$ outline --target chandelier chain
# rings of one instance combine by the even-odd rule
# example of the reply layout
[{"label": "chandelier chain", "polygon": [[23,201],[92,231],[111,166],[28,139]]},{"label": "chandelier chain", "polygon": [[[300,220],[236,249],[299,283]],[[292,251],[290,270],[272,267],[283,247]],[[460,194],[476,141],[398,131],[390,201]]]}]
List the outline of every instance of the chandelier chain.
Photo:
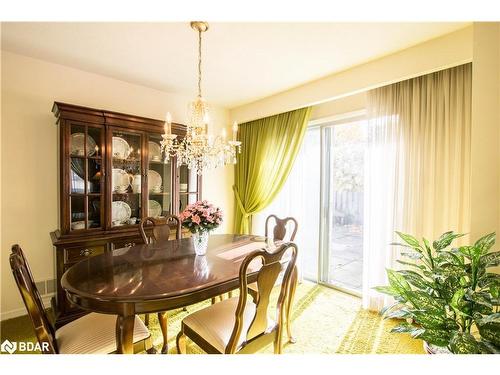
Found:
[{"label": "chandelier chain", "polygon": [[198,32],[199,36],[198,51],[198,96],[201,97],[201,90],[202,72],[201,66],[202,62],[202,33],[200,29]]}]

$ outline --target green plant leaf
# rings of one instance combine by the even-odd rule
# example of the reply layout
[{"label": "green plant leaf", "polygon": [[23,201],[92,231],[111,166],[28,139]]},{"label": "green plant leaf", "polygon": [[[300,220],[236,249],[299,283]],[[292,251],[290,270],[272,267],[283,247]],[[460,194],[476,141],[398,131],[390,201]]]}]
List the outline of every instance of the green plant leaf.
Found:
[{"label": "green plant leaf", "polygon": [[424,290],[428,288],[433,288],[433,284],[427,280],[421,275],[418,273],[414,271],[408,270],[404,270],[400,271],[396,271],[403,276],[408,283],[419,289]]},{"label": "green plant leaf", "polygon": [[494,322],[490,322],[492,323],[478,324],[477,326],[480,334],[482,338],[492,343],[498,347],[500,347],[500,323]]},{"label": "green plant leaf", "polygon": [[396,271],[389,269],[386,270],[388,278],[388,279],[390,286],[401,294],[402,294],[406,291],[410,291],[412,289],[411,288],[410,284],[406,281],[404,277]]},{"label": "green plant leaf", "polygon": [[498,252],[493,252],[483,255],[480,259],[480,264],[486,268],[488,267],[492,267],[500,265],[500,251],[496,251]]},{"label": "green plant leaf", "polygon": [[426,250],[429,251],[431,250],[429,241],[425,238],[422,238],[423,243]]},{"label": "green plant leaf", "polygon": [[410,333],[419,332],[417,333],[423,332],[423,329],[416,327],[411,324],[406,322],[402,322],[397,326],[391,329],[390,333]]},{"label": "green plant leaf", "polygon": [[457,314],[464,316],[469,316],[468,311],[466,311],[467,302],[463,300],[463,299],[467,291],[466,289],[458,289],[454,294],[450,303],[450,305],[454,310]]},{"label": "green plant leaf", "polygon": [[500,313],[494,313],[487,316],[479,318],[481,319],[476,319],[476,323],[479,327],[480,326],[491,323],[495,323],[500,324]]},{"label": "green plant leaf", "polygon": [[446,330],[454,330],[458,327],[454,320],[446,318],[446,316],[440,311],[430,309],[428,310],[412,310],[411,313],[413,316],[415,324],[416,323],[420,326],[425,329]]},{"label": "green plant leaf", "polygon": [[479,344],[472,335],[466,332],[454,332],[450,341],[450,348],[453,353],[458,354],[480,354],[480,348]]},{"label": "green plant leaf", "polygon": [[482,254],[487,254],[490,249],[492,248],[495,243],[495,232],[492,232],[482,237],[475,242],[474,246],[480,249]]},{"label": "green plant leaf", "polygon": [[419,242],[415,237],[411,236],[411,235],[396,231],[396,234],[407,244],[411,247],[415,249],[420,249],[421,251],[421,247]]},{"label": "green plant leaf", "polygon": [[405,306],[403,305],[399,302],[395,302],[391,304],[386,306],[380,310],[379,314],[383,316],[384,315],[389,312],[393,309],[397,307],[401,307]]},{"label": "green plant leaf", "polygon": [[463,266],[464,262],[464,259],[462,255],[454,253],[455,252],[449,251],[443,251],[441,250],[437,252],[436,260],[439,264],[441,266],[448,263],[449,264],[457,266]]},{"label": "green plant leaf", "polygon": [[420,332],[412,335],[412,337],[421,339],[426,341],[431,344],[442,347],[447,347],[451,339],[451,332],[446,330],[432,329],[425,329]]},{"label": "green plant leaf", "polygon": [[408,262],[400,260],[396,260],[397,263],[407,266],[415,268],[419,270],[423,270],[427,268],[426,267],[424,264],[420,264],[412,262]]},{"label": "green plant leaf", "polygon": [[407,248],[415,250],[420,252],[422,250],[418,248],[416,248],[407,244],[397,242],[393,242],[389,244],[391,246],[395,246]]},{"label": "green plant leaf", "polygon": [[481,249],[477,247],[473,246],[462,246],[458,248],[458,251],[464,255],[466,257],[472,260],[478,260],[481,255]]},{"label": "green plant leaf", "polygon": [[426,311],[424,310],[432,311],[433,314],[438,314],[445,315],[445,310],[446,302],[442,299],[431,296],[425,292],[416,290],[418,291],[407,291],[405,295],[407,296],[408,302],[412,304],[414,308],[419,310]]},{"label": "green plant leaf", "polygon": [[479,343],[481,351],[481,353],[486,354],[500,354],[500,347],[495,346],[494,344],[486,340],[482,339],[481,339]]},{"label": "green plant leaf", "polygon": [[400,296],[400,294],[397,290],[390,286],[376,286],[378,287],[374,287],[373,289],[381,293],[393,296]]},{"label": "green plant leaf", "polygon": [[418,260],[416,259],[420,259],[424,256],[420,253],[416,252],[402,252],[401,255],[407,257],[411,259]]},{"label": "green plant leaf", "polygon": [[462,234],[454,233],[453,231],[449,231],[442,234],[437,240],[433,242],[433,248],[436,250],[441,250],[447,247],[451,244],[454,239],[464,236],[464,234]]},{"label": "green plant leaf", "polygon": [[399,309],[401,310],[396,310],[388,313],[387,315],[386,313],[386,319],[394,318],[395,319],[403,319],[412,318],[413,316],[413,314],[409,311],[405,309]]},{"label": "green plant leaf", "polygon": [[480,291],[476,292],[469,289],[465,295],[465,299],[473,303],[473,311],[478,312],[482,314],[491,314],[493,309],[491,301],[491,296],[488,292]]},{"label": "green plant leaf", "polygon": [[478,281],[478,286],[482,288],[489,287],[487,286],[494,285],[500,285],[500,274],[492,273],[486,273],[480,277]]}]

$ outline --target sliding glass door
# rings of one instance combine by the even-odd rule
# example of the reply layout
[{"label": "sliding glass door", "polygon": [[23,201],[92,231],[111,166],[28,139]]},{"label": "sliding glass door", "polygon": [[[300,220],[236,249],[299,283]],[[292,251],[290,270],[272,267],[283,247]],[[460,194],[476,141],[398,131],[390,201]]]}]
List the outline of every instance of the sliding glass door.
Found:
[{"label": "sliding glass door", "polygon": [[356,293],[361,292],[362,286],[363,262],[363,231],[364,189],[364,158],[366,139],[365,123],[362,119],[341,122],[323,127],[322,209],[322,224],[320,254],[320,282]]},{"label": "sliding glass door", "polygon": [[336,287],[356,294],[361,292],[363,264],[364,155],[366,138],[365,123],[361,116],[342,121],[326,123],[308,128],[301,149],[286,183],[271,205],[252,218],[252,233],[264,235],[265,218],[272,213],[282,218],[291,216],[297,219],[299,226],[295,241],[299,248],[299,271],[301,278]]}]

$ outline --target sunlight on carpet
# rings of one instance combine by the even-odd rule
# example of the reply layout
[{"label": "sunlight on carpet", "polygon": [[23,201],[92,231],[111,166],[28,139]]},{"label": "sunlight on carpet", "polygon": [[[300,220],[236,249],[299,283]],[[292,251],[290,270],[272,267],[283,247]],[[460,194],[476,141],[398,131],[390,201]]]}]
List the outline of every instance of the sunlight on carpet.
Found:
[{"label": "sunlight on carpet", "polygon": [[[293,344],[288,343],[285,329],[283,341],[283,353],[317,353],[330,354],[337,353],[350,354],[390,353],[397,354],[417,354],[424,353],[421,341],[411,339],[408,335],[394,334],[389,333],[390,329],[398,323],[394,321],[381,319],[378,314],[362,310],[359,298],[322,286],[304,281],[297,289],[292,317],[293,322],[292,330],[297,342]],[[172,312],[169,316],[168,335],[169,353],[177,353],[175,346],[175,338],[180,329],[180,321],[190,313],[210,305],[209,300],[189,307],[187,312],[180,310]],[[151,314],[150,319],[150,329],[155,347],[159,350],[162,344],[162,338],[156,315]],[[204,352],[188,339],[187,344],[187,354],[193,354]],[[271,303],[275,306],[279,288],[274,289]],[[259,353],[273,353],[273,347],[269,345]]]},{"label": "sunlight on carpet", "polygon": [[[412,339],[407,335],[390,333],[391,328],[398,323],[393,320],[384,320],[376,313],[362,310],[359,298],[322,286],[308,282],[302,282],[297,289],[292,316],[293,323],[292,330],[297,342],[293,344],[288,343],[286,329],[283,338],[283,354],[301,353],[346,354],[372,354],[379,353],[402,354],[423,354],[422,341]],[[8,338],[12,341],[36,341],[31,324],[26,316],[1,322],[1,341]],[[182,319],[190,313],[202,308],[210,306],[210,301],[209,300],[187,307],[188,311],[178,310],[170,312],[168,321],[169,353],[176,353],[175,338],[179,330]],[[163,341],[156,314],[150,314],[150,322],[149,326],[155,347],[160,351]],[[187,352],[193,354],[203,352],[188,339]],[[280,288],[275,288],[272,295],[270,312],[275,305]],[[269,345],[259,353],[273,353],[273,347]]]}]

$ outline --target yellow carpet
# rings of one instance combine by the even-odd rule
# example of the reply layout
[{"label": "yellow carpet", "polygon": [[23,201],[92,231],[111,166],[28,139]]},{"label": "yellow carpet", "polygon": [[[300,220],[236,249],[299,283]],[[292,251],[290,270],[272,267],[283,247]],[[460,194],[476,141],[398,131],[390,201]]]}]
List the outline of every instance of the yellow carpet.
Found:
[{"label": "yellow carpet", "polygon": [[[424,354],[421,340],[413,340],[407,335],[389,333],[390,329],[398,322],[391,320],[382,320],[378,314],[366,311],[361,309],[359,298],[325,287],[304,281],[297,289],[292,318],[293,322],[292,329],[297,342],[293,344],[287,343],[285,331],[283,353],[318,353],[331,354],[335,353],[354,354],[369,354],[380,353],[403,354]],[[26,316],[2,322],[0,335],[2,343],[5,338],[14,341],[35,341],[31,325]],[[187,314],[210,305],[210,301],[205,301],[188,307],[188,312],[177,310],[170,313],[168,330],[169,336],[169,353],[176,353],[175,344],[175,337],[179,330],[181,321]],[[152,334],[155,347],[159,350],[162,344],[161,332],[157,322],[156,314],[150,314],[150,328]],[[201,350],[188,340],[188,353],[201,353]],[[273,349],[271,344],[261,353],[272,353]],[[274,306],[278,290],[274,290],[272,302]]]},{"label": "yellow carpet", "polygon": [[[294,306],[292,331],[298,342],[289,345],[284,332],[284,342],[283,353],[295,354],[300,353],[316,353],[331,354],[335,353],[352,354],[370,354],[381,353],[404,354],[424,354],[421,341],[412,339],[409,335],[391,334],[390,329],[398,323],[393,320],[382,320],[378,314],[362,310],[359,298],[316,284],[304,282],[297,289]],[[169,317],[169,353],[176,354],[175,341],[175,336],[179,332],[181,319],[190,313],[210,305],[209,300],[202,303],[188,307],[188,313],[180,310],[171,313]],[[152,332],[155,347],[161,348],[162,340],[161,333],[157,323],[156,316],[151,315],[150,331]],[[188,340],[187,352],[191,354],[202,353],[201,349]],[[262,353],[273,353],[273,348],[270,344]],[[276,301],[278,290],[274,290],[272,303]]]}]

